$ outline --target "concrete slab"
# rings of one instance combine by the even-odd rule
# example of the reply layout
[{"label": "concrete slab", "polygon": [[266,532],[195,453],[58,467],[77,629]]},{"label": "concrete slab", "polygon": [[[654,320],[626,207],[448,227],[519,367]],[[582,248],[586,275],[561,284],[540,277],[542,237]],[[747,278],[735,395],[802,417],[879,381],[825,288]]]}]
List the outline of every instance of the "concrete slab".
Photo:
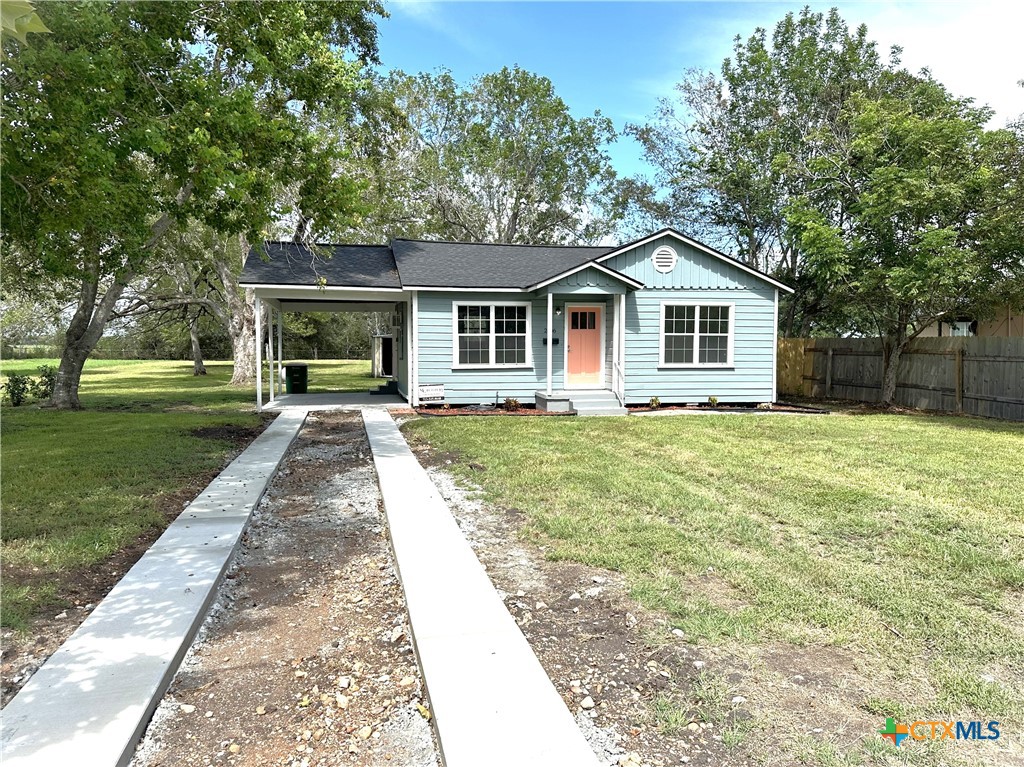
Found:
[{"label": "concrete slab", "polygon": [[397,394],[371,394],[367,392],[286,394],[275,398],[274,403],[264,403],[264,410],[277,411],[299,410],[308,412],[330,410],[353,411],[369,408],[401,408],[408,407],[407,401]]},{"label": "concrete slab", "polygon": [[2,712],[3,737],[0,753],[4,767],[38,767],[42,765],[75,765],[79,767],[112,767],[129,763],[136,744],[204,618],[251,513],[306,418],[304,410],[283,413],[195,499],[112,590],[74,634],[47,661]]},{"label": "concrete slab", "polygon": [[597,767],[598,761],[511,615],[504,605],[433,483],[419,464],[388,412],[364,410],[363,419],[373,454],[419,662],[421,666],[446,767]]}]

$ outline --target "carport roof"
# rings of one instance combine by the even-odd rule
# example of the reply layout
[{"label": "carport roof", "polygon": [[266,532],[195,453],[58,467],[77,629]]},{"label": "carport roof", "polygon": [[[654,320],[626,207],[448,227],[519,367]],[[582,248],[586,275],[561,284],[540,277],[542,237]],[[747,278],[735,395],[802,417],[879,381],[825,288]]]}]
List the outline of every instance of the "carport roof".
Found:
[{"label": "carport roof", "polygon": [[302,243],[288,242],[266,242],[262,253],[255,248],[250,249],[239,280],[241,285],[318,286],[391,289],[401,289],[402,285],[390,247],[386,245],[317,245],[312,248]]}]

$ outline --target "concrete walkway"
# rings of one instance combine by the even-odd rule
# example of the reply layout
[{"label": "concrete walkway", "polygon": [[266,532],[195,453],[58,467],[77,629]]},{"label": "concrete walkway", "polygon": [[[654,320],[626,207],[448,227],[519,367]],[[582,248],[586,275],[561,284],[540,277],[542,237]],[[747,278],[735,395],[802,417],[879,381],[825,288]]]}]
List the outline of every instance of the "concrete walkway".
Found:
[{"label": "concrete walkway", "polygon": [[366,411],[362,414],[373,454],[400,576],[404,588],[413,637],[426,684],[446,767],[595,767],[599,762],[498,594],[429,477],[416,460],[390,415],[384,410]]},{"label": "concrete walkway", "polygon": [[284,394],[279,396],[272,402],[265,402],[263,409],[269,411],[293,411],[297,410],[307,412],[329,410],[354,411],[369,408],[405,408],[410,407],[403,398],[395,394],[371,394],[367,392],[324,392],[326,393]]},{"label": "concrete walkway", "polygon": [[1,713],[3,738],[0,755],[4,767],[42,767],[46,765],[74,765],[78,767],[111,767],[128,763],[152,713],[169,684],[204,617],[251,514],[305,420],[306,411],[288,411],[283,413],[176,519],[60,649],[38,671]]}]

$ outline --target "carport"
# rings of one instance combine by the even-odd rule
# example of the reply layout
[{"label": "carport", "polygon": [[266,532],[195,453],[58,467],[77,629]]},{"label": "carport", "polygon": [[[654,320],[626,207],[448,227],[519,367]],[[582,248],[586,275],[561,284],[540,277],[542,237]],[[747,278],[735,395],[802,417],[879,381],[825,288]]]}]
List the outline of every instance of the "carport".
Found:
[{"label": "carport", "polygon": [[[313,246],[290,242],[267,242],[261,251],[254,247],[249,253],[239,282],[241,287],[253,291],[255,300],[256,403],[258,412],[265,408],[278,410],[296,407],[319,409],[351,406],[397,404],[405,401],[402,371],[408,356],[405,352],[409,342],[407,331],[409,294],[402,289],[391,251],[387,246]],[[335,392],[307,394],[288,394],[284,392],[283,367],[284,363],[283,320],[285,312],[379,312],[389,314],[393,339],[392,368],[402,396],[369,393]],[[263,359],[269,362],[269,381],[263,382]],[[269,327],[264,328],[264,309]]]}]

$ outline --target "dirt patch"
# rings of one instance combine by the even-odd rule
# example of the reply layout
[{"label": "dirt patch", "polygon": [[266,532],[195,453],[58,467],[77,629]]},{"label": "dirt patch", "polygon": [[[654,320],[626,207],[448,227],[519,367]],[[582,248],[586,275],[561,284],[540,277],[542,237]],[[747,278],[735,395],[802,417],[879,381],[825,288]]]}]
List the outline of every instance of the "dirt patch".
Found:
[{"label": "dirt patch", "polygon": [[311,414],[255,515],[214,609],[161,704],[134,761],[135,767],[174,765],[407,765],[411,767],[436,767],[438,760],[421,681],[410,641],[403,598],[393,564],[369,450],[358,414]]},{"label": "dirt patch", "polygon": [[[191,478],[186,485],[171,493],[164,494],[156,499],[157,510],[164,519],[164,523],[142,533],[111,557],[93,565],[66,573],[55,574],[36,569],[13,568],[7,565],[2,567],[2,577],[26,585],[57,582],[56,590],[60,600],[58,604],[32,618],[27,629],[21,631],[3,630],[0,654],[0,707],[5,706],[40,667],[74,632],[100,602],[160,536],[165,528],[203,491],[222,469],[216,469]],[[254,427],[211,427],[193,432],[195,436],[222,439],[232,442],[235,447],[225,456],[223,467],[235,459],[273,420],[272,416]],[[225,429],[229,430],[231,437],[212,433]]]},{"label": "dirt patch", "polygon": [[261,422],[255,426],[250,427],[232,424],[227,424],[215,426],[200,427],[190,431],[191,436],[203,439],[213,439],[226,441],[243,448],[249,444],[262,433],[268,424],[273,420],[273,416],[268,417],[264,413]]}]

